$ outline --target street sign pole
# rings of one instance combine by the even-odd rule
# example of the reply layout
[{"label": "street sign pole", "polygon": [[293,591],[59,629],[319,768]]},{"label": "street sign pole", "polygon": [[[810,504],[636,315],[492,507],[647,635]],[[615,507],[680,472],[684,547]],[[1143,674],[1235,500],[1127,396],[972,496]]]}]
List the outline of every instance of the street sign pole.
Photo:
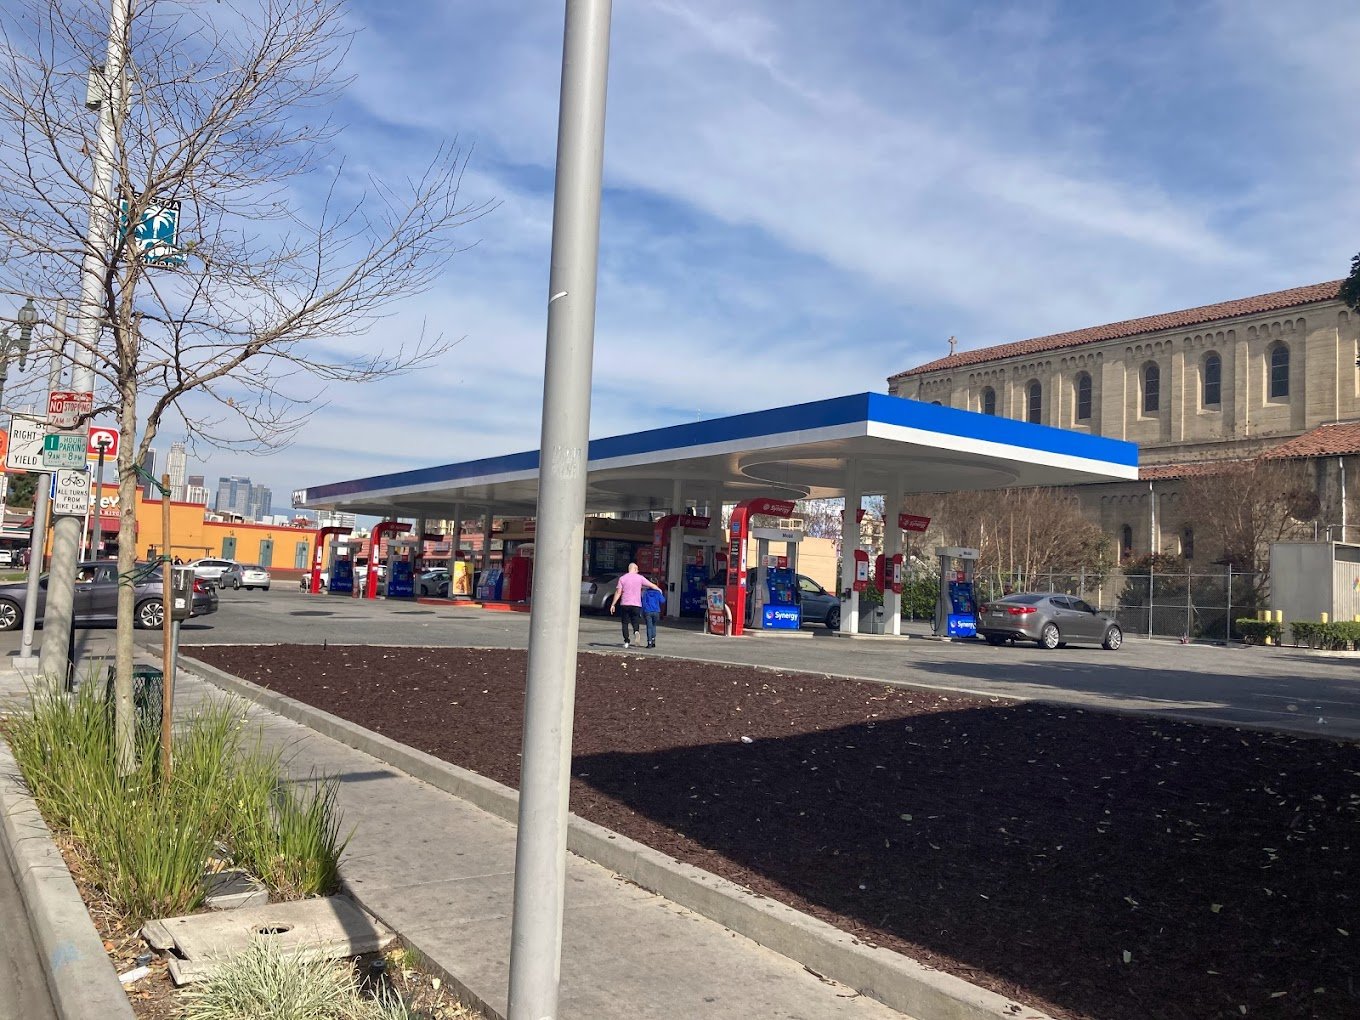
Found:
[{"label": "street sign pole", "polygon": [[97,558],[102,555],[103,545],[102,506],[102,492],[104,476],[105,452],[108,444],[100,443],[97,464],[96,484],[92,495],[90,515],[91,522],[89,540],[90,556]]}]

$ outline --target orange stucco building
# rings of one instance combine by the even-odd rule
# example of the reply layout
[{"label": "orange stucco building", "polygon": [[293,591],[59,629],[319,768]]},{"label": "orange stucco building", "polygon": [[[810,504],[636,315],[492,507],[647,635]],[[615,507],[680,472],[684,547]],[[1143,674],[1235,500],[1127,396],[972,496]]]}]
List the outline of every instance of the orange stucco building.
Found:
[{"label": "orange stucco building", "polygon": [[[205,520],[206,509],[202,504],[171,501],[169,555],[189,560],[210,556],[257,564],[280,570],[302,570],[309,566],[315,531],[311,528],[211,520]],[[163,505],[160,498],[148,499],[139,489],[136,513],[136,551],[139,558],[153,558],[162,554],[166,546],[163,530]],[[107,484],[102,488],[100,525],[106,549],[116,546],[119,518],[119,495],[116,486]]]}]

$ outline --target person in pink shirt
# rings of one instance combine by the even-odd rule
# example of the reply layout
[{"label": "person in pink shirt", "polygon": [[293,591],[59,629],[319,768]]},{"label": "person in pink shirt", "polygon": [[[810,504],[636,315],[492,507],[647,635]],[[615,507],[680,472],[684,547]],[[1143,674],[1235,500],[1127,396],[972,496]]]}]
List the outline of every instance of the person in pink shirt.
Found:
[{"label": "person in pink shirt", "polygon": [[610,607],[611,615],[615,613],[617,607],[622,606],[621,620],[623,635],[623,648],[630,648],[630,637],[635,639],[639,633],[642,622],[642,592],[644,588],[661,589],[640,573],[636,561],[628,564],[628,572],[619,577]]}]

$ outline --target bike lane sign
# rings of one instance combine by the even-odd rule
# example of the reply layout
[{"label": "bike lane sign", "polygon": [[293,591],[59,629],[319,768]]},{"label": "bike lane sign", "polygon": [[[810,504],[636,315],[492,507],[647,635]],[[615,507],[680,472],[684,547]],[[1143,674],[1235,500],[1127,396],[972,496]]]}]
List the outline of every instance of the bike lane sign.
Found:
[{"label": "bike lane sign", "polygon": [[52,495],[52,515],[57,516],[84,516],[89,509],[91,493],[91,483],[87,470],[62,469],[55,472]]}]

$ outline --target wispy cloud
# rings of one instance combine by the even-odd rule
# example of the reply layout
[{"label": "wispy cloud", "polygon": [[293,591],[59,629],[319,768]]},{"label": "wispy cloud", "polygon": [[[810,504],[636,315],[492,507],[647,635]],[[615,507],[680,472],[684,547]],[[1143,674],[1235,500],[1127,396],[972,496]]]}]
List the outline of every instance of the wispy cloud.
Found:
[{"label": "wispy cloud", "polygon": [[[947,335],[976,347],[1339,276],[1356,246],[1355,136],[1360,12],[1344,0],[1315,0],[1288,8],[1263,0],[1148,3],[1101,9],[1054,3],[963,7],[922,0],[869,0],[836,6],[813,0],[655,0],[614,6],[592,429],[596,436],[883,386],[885,376],[946,352]],[[334,391],[290,452],[253,464],[221,460],[221,473],[255,474],[282,490],[405,467],[529,449],[538,445],[562,20],[560,4],[360,2],[350,12],[358,32],[347,69],[356,76],[336,116],[349,123],[336,158],[380,176],[405,172],[452,136],[476,148],[466,193],[501,204],[468,232],[478,246],[455,259],[438,288],[393,310],[371,342],[431,327],[464,339],[437,364],[407,378]]]}]

